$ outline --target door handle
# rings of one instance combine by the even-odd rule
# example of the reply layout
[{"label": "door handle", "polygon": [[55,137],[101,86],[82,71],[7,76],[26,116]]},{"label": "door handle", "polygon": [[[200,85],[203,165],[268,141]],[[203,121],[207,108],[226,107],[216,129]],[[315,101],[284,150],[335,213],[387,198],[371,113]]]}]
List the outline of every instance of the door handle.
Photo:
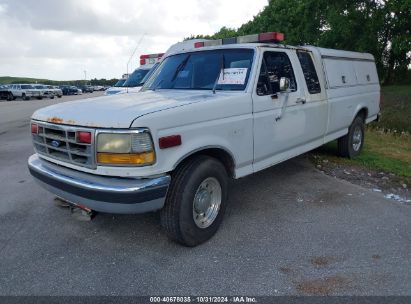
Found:
[{"label": "door handle", "polygon": [[297,98],[296,103],[299,104],[305,104],[306,103],[306,99],[304,98]]}]

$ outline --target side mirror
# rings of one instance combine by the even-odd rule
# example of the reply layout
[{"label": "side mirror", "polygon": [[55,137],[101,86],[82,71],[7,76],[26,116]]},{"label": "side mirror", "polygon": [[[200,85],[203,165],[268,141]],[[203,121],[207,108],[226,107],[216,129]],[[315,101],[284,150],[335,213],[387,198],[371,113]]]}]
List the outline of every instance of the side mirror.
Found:
[{"label": "side mirror", "polygon": [[289,89],[290,85],[290,81],[289,79],[285,77],[281,77],[280,80],[279,88],[281,92],[287,92]]}]

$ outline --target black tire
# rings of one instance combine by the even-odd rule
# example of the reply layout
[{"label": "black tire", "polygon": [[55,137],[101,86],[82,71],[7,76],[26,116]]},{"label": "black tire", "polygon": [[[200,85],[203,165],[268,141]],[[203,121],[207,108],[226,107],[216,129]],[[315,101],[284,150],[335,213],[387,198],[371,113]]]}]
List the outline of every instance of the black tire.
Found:
[{"label": "black tire", "polygon": [[10,92],[7,97],[7,101],[11,101],[15,99],[12,93]]},{"label": "black tire", "polygon": [[[364,118],[358,114],[354,120],[349,128],[348,133],[344,136],[338,139],[338,154],[342,157],[351,158],[355,157],[360,154],[363,148],[365,135],[364,129],[365,130]],[[358,132],[360,132],[360,140],[358,137]]]},{"label": "black tire", "polygon": [[[168,191],[165,205],[161,212],[161,223],[169,238],[181,244],[191,247],[196,246],[210,239],[217,231],[224,215],[227,202],[228,190],[228,179],[227,172],[223,164],[214,158],[206,156],[198,156],[188,160],[176,169],[172,176],[172,180]],[[194,219],[194,198],[200,186],[205,180],[210,178],[218,181],[221,188],[221,203],[215,218],[208,227],[201,228],[196,223]]]},{"label": "black tire", "polygon": [[59,95],[56,97],[61,98],[62,98],[62,95]]}]

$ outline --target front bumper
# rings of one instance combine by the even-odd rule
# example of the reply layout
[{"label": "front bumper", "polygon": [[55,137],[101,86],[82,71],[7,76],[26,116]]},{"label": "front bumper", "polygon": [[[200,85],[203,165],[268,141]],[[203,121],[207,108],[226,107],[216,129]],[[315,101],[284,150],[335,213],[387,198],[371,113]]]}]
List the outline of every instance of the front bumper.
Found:
[{"label": "front bumper", "polygon": [[33,177],[45,188],[57,196],[72,203],[85,206],[93,210],[101,212],[126,214],[137,213],[142,213],[161,209],[164,205],[166,193],[171,179],[169,175],[165,175],[153,178],[146,178],[142,179],[99,176],[74,170],[57,165],[39,158],[36,153],[29,158],[28,163],[29,170]]}]

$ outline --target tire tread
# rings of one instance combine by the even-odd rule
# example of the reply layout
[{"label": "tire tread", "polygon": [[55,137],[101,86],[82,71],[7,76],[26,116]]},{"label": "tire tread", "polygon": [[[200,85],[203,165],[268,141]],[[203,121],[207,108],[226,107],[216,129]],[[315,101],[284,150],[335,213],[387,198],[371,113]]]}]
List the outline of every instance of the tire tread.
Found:
[{"label": "tire tread", "polygon": [[179,167],[173,175],[171,183],[169,187],[169,191],[167,194],[166,203],[164,207],[161,212],[161,223],[166,232],[167,236],[172,239],[182,244],[185,244],[185,242],[178,223],[179,211],[182,198],[182,194],[178,185],[184,182],[188,177],[191,173],[193,167],[210,157],[200,155],[200,156],[189,159]]}]

